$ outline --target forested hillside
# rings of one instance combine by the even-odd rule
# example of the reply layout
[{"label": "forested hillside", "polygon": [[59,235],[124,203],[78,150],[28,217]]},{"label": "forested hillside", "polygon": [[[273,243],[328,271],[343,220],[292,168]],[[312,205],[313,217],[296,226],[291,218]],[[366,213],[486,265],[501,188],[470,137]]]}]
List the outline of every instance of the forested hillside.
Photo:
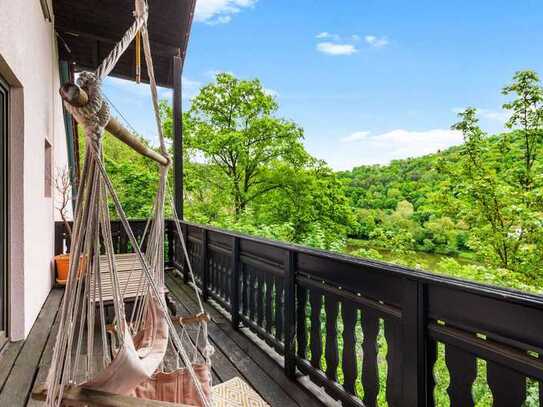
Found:
[{"label": "forested hillside", "polygon": [[[466,245],[468,225],[463,221],[459,213],[443,205],[439,188],[451,182],[451,175],[445,166],[458,160],[459,148],[453,147],[444,151],[421,157],[393,161],[387,165],[359,166],[350,171],[340,172],[339,177],[346,182],[346,193],[355,211],[356,225],[352,228],[350,236],[357,239],[390,240],[386,237],[394,235],[405,248],[445,254],[457,254],[471,249]],[[404,231],[404,236],[398,236],[400,231]]]}]

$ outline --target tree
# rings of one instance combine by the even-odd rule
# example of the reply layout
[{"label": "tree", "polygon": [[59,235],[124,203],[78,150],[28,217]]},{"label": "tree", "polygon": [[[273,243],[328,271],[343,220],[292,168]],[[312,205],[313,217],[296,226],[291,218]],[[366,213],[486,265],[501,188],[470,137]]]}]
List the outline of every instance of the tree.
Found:
[{"label": "tree", "polygon": [[523,139],[523,143],[521,145],[522,159],[523,166],[521,166],[518,177],[526,191],[533,189],[533,167],[539,153],[539,147],[541,143],[543,112],[543,91],[541,88],[538,75],[535,72],[529,71],[520,71],[515,74],[513,79],[513,83],[503,88],[502,94],[507,95],[516,95],[517,98],[503,106],[507,110],[511,111],[511,116],[505,125],[510,128],[518,127]]},{"label": "tree", "polygon": [[[240,80],[228,73],[216,75],[215,82],[204,86],[191,102],[191,107],[184,117],[185,187],[185,215],[192,220],[261,236],[301,243],[327,249],[342,249],[348,229],[352,226],[352,212],[345,194],[344,184],[326,164],[307,153],[302,143],[303,131],[295,123],[276,117],[278,102],[266,92],[258,80]],[[161,110],[166,136],[171,138],[172,110],[166,103],[161,103]]]},{"label": "tree", "polygon": [[503,93],[507,95],[514,94],[517,98],[503,106],[512,112],[506,126],[513,128],[518,127],[513,132],[492,138],[488,137],[479,127],[475,109],[469,108],[459,114],[461,120],[452,127],[463,133],[465,142],[461,149],[455,176],[460,180],[456,192],[465,217],[472,226],[471,233],[468,243],[482,256],[492,260],[500,267],[535,275],[542,262],[541,250],[543,246],[540,217],[541,209],[541,189],[543,185],[541,177],[536,175],[541,169],[541,164],[538,159],[541,145],[543,92],[540,86],[538,77],[533,71],[523,71],[515,74],[512,84],[505,87]]},{"label": "tree", "polygon": [[186,146],[201,153],[208,163],[223,173],[228,181],[224,187],[231,193],[234,213],[238,216],[243,212],[249,203],[271,191],[282,187],[276,167],[277,162],[287,163],[291,166],[302,168],[310,158],[302,145],[303,131],[296,124],[274,116],[278,108],[277,102],[263,88],[259,80],[240,80],[228,73],[221,73],[216,76],[216,81],[203,87],[200,92],[192,101],[191,107],[184,119]]}]

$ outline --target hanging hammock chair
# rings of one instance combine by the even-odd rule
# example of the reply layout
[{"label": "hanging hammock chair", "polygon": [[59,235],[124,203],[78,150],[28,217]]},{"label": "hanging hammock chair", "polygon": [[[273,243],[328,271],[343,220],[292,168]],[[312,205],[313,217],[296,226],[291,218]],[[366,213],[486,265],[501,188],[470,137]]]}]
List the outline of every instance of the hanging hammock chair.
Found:
[{"label": "hanging hammock chair", "polygon": [[[78,78],[80,94],[84,96],[85,103],[66,103],[66,106],[83,128],[86,136],[86,154],[78,194],[71,246],[70,271],[60,314],[60,323],[51,365],[44,391],[48,407],[71,405],[75,400],[80,404],[102,405],[96,400],[104,400],[109,397],[130,400],[130,397],[185,405],[212,407],[210,357],[213,350],[208,341],[207,318],[193,280],[200,308],[200,314],[175,321],[170,317],[164,295],[164,205],[171,205],[176,229],[185,256],[188,256],[181,229],[167,181],[171,161],[165,143],[158,109],[158,99],[147,27],[148,6],[146,0],[135,0],[134,23],[94,73],[84,72]],[[137,242],[104,166],[101,141],[106,127],[112,124],[108,105],[101,94],[101,82],[110,72],[136,35],[141,35],[160,145],[160,153],[148,149],[146,154],[160,163],[159,185],[143,238]],[[139,272],[120,283],[113,249],[109,204],[112,203],[135,253],[133,269]],[[125,311],[124,297],[128,284],[135,284],[137,293],[130,312]],[[103,300],[106,293],[113,305],[114,322],[107,326]],[[132,146],[144,150],[147,147],[132,140]],[[103,292],[103,280],[107,279],[108,293]],[[133,398],[133,405],[141,404]],[[190,261],[187,262],[191,276]]]}]

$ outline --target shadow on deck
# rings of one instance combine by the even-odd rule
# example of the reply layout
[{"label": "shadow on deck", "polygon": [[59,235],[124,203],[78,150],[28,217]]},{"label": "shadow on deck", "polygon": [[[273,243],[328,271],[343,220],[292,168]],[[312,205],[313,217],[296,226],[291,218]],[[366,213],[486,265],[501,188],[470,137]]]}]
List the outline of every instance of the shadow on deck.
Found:
[{"label": "shadow on deck", "polygon": [[[237,331],[233,329],[229,320],[220,312],[208,304],[204,304],[210,316],[209,332],[211,344],[216,348],[213,358],[213,383],[217,384],[239,376],[253,387],[270,405],[283,407],[298,406],[306,407],[324,405],[316,396],[299,383],[288,379],[284,374],[283,368],[273,357],[273,353],[258,345],[245,334],[244,330]],[[34,386],[45,381],[51,361],[58,325],[57,316],[61,301],[63,290],[55,287],[51,292],[26,340],[8,344],[0,351],[0,406],[18,407],[23,406],[40,406],[45,404],[31,399],[31,394]],[[197,310],[197,304],[194,291],[168,272],[167,283],[180,315],[194,314]]]}]

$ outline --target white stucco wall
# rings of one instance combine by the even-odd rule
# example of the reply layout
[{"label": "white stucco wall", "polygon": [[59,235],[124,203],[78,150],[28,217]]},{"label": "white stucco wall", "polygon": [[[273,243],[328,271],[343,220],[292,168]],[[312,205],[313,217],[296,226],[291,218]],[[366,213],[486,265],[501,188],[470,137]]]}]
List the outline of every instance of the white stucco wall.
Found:
[{"label": "white stucco wall", "polygon": [[[44,151],[45,139],[51,144],[54,152],[52,169],[67,166],[66,140],[60,99],[58,95],[59,83],[58,61],[53,23],[45,20],[39,0],[20,0],[16,1],[0,0],[0,73],[14,88],[11,107],[10,156],[12,173],[10,219],[13,239],[10,250],[9,287],[10,291],[9,334],[12,340],[22,339],[28,334],[51,288],[53,281],[51,262],[53,254],[55,212],[53,198],[46,198],[44,192]],[[23,185],[13,181],[20,177],[22,172]],[[17,117],[23,110],[22,120],[17,124]]]}]

